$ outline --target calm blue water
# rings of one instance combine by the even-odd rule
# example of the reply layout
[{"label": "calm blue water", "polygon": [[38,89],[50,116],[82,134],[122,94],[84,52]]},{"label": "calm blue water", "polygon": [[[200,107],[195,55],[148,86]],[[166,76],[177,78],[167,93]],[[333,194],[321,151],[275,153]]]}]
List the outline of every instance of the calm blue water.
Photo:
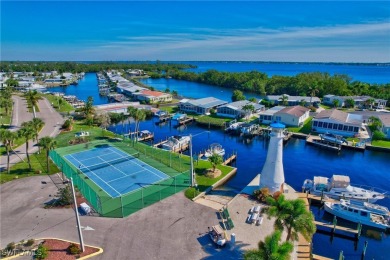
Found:
[{"label": "calm blue water", "polygon": [[[193,82],[186,81],[182,80],[171,79],[161,78],[157,79],[148,78],[139,80],[143,83],[153,87],[157,90],[164,91],[169,87],[170,91],[176,90],[180,96],[183,96],[193,98],[202,98],[211,96],[230,102],[232,96],[233,90],[215,86]],[[247,92],[243,92],[247,99],[254,97],[259,99],[262,97],[258,94],[256,94]]]},{"label": "calm blue water", "polygon": [[196,69],[189,69],[189,71],[198,72],[204,72],[211,69],[228,72],[243,72],[255,70],[265,73],[269,76],[276,75],[293,76],[305,72],[327,72],[332,75],[337,74],[347,74],[354,80],[370,83],[390,83],[390,65],[388,64],[357,65],[353,64],[341,64],[319,63],[283,63],[237,62],[200,62],[182,62],[198,66]]},{"label": "calm blue water", "polygon": [[66,94],[64,95],[75,95],[79,99],[85,101],[87,100],[88,96],[92,96],[94,101],[94,105],[104,104],[108,103],[108,98],[99,95],[97,78],[95,73],[86,73],[84,78],[80,80],[76,86],[72,85],[65,87],[56,87],[48,88],[48,91],[53,92],[61,92]]},{"label": "calm blue water", "polygon": [[[390,154],[377,152],[367,151],[363,153],[344,150],[338,155],[333,152],[321,150],[316,147],[308,146],[303,140],[293,139],[284,147],[284,166],[286,182],[290,184],[295,190],[301,190],[302,182],[307,178],[311,178],[316,175],[329,177],[333,174],[344,174],[349,175],[353,183],[369,185],[390,191]],[[268,142],[256,137],[251,141],[225,135],[221,130],[210,130],[198,127],[194,124],[182,129],[172,128],[169,124],[157,126],[153,120],[141,122],[141,130],[148,130],[154,132],[156,137],[155,141],[158,142],[170,136],[178,134],[193,134],[194,148],[195,154],[203,151],[212,143],[221,143],[226,151],[226,156],[237,151],[238,157],[236,166],[238,170],[237,175],[227,183],[226,188],[233,189],[239,191],[249,183],[261,170],[266,158]],[[360,259],[364,241],[368,240],[366,259],[388,259],[390,244],[389,234],[382,234],[369,231],[370,237],[379,237],[380,241],[366,236],[361,237],[357,251],[354,250],[354,242],[336,237],[331,243],[329,236],[317,234],[313,237],[314,253],[338,259],[338,254],[342,249],[347,259]],[[156,89],[165,90],[167,86],[163,82],[170,82],[170,90],[176,90],[182,95],[197,97],[213,96],[230,101],[231,94],[216,87],[192,83],[196,85],[191,87],[184,81],[161,79],[159,84],[154,86]],[[70,86],[65,89],[66,93],[76,95],[81,99],[85,99],[90,95],[94,96],[95,104],[106,103],[105,98],[100,98],[98,94],[97,83],[95,74],[86,74],[85,78],[76,86]],[[134,124],[124,124],[124,129],[121,124],[116,125],[109,129],[120,134],[129,132],[130,128],[134,129]],[[390,207],[390,199],[380,200],[379,204]],[[196,87],[198,89],[193,92],[192,87]],[[322,217],[322,213],[316,217]]]}]

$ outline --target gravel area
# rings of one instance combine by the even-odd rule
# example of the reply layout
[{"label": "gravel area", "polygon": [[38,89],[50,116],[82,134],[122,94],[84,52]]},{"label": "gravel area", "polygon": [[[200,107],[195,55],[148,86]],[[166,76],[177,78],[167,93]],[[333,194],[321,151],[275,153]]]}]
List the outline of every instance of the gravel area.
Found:
[{"label": "gravel area", "polygon": [[83,257],[89,255],[98,251],[98,249],[96,248],[85,246],[85,251],[76,257],[76,255],[72,255],[67,252],[67,249],[70,244],[70,243],[65,241],[52,239],[48,239],[44,240],[43,245],[49,248],[47,260],[71,260],[79,258],[78,256]]}]

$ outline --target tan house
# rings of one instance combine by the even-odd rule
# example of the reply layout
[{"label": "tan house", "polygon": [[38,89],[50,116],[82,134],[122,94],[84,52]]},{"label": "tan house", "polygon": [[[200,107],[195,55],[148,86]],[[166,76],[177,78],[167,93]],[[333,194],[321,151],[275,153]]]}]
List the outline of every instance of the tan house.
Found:
[{"label": "tan house", "polygon": [[145,90],[143,90],[139,92],[134,92],[133,95],[136,99],[140,101],[144,101],[148,103],[168,102],[172,101],[172,96],[171,94],[157,91]]},{"label": "tan house", "polygon": [[285,107],[285,108],[277,112],[273,115],[273,118],[275,122],[280,122],[286,125],[287,126],[301,126],[304,124],[305,120],[309,118],[309,115],[310,109],[299,105],[297,106],[289,107]]},{"label": "tan house", "polygon": [[358,135],[363,125],[363,119],[362,115],[355,114],[351,114],[335,109],[325,110],[321,112],[313,119],[312,126],[313,131],[320,133],[330,133],[338,135],[351,137],[352,136]]}]

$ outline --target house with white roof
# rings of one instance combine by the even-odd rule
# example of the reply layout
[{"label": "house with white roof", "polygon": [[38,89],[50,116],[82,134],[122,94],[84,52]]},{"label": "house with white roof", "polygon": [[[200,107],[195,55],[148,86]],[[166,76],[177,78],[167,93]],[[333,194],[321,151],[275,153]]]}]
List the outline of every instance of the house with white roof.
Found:
[{"label": "house with white roof", "polygon": [[284,106],[276,106],[264,111],[263,111],[259,113],[259,123],[262,124],[269,124],[273,122],[274,120],[273,118],[274,114],[285,108]]},{"label": "house with white roof", "polygon": [[179,105],[179,109],[182,111],[191,113],[202,114],[209,114],[211,109],[215,109],[219,106],[224,105],[228,103],[227,101],[222,100],[212,97],[205,97],[207,98],[203,98],[194,100],[184,99],[180,101]]},{"label": "house with white roof", "polygon": [[389,138],[390,140],[390,113],[385,113],[387,114],[382,114],[378,115],[378,119],[379,119],[381,123],[381,127],[380,130],[385,134],[386,138]]},{"label": "house with white roof", "polygon": [[304,96],[292,96],[285,94],[283,95],[267,95],[265,99],[269,101],[271,104],[278,105],[283,105],[281,99],[282,101],[282,96],[286,96],[288,98],[287,103],[288,101],[288,106],[292,106],[299,105],[302,103],[304,103],[308,105],[320,104],[322,102],[321,101],[318,97]]},{"label": "house with white roof", "polygon": [[365,106],[367,100],[372,99],[374,100],[373,104],[371,104],[374,108],[378,108],[382,109],[386,107],[387,101],[388,100],[380,99],[376,99],[369,96],[339,96],[330,94],[323,96],[323,104],[332,105],[333,105],[334,100],[338,100],[338,104],[341,108],[342,107],[346,105],[345,100],[350,99],[354,100],[354,103],[355,107],[360,107]]},{"label": "house with white roof", "polygon": [[[253,113],[257,113],[264,110],[265,109],[264,105],[263,105],[246,100],[240,100],[242,101],[238,101],[230,103],[217,107],[217,115],[220,116],[235,118],[241,118],[245,116],[249,116]],[[246,111],[242,108],[246,106],[247,105],[251,105],[254,107],[254,111]]]},{"label": "house with white roof", "polygon": [[363,115],[353,114],[348,113],[335,109],[329,110],[324,110],[318,114],[314,119],[313,117],[312,127],[313,131],[320,133],[330,133],[343,136],[350,137],[358,135],[363,125]]}]

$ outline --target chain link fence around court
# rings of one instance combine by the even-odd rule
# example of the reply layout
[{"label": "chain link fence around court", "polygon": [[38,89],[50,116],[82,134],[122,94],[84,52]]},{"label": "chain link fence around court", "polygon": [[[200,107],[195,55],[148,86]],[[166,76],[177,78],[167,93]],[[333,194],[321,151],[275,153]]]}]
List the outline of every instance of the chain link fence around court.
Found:
[{"label": "chain link fence around court", "polygon": [[[75,185],[95,210],[96,212],[105,217],[125,217],[141,209],[181,191],[190,186],[190,159],[189,157],[152,147],[141,143],[128,140],[113,139],[111,140],[101,140],[55,149],[50,152],[50,157],[66,176],[68,178],[72,178]],[[139,189],[115,198],[110,196],[85,175],[74,166],[63,158],[66,155],[89,150],[103,145],[110,145],[124,151],[130,155],[137,154],[137,158],[147,164],[159,170],[169,176],[169,178],[153,184],[143,186]]]}]

